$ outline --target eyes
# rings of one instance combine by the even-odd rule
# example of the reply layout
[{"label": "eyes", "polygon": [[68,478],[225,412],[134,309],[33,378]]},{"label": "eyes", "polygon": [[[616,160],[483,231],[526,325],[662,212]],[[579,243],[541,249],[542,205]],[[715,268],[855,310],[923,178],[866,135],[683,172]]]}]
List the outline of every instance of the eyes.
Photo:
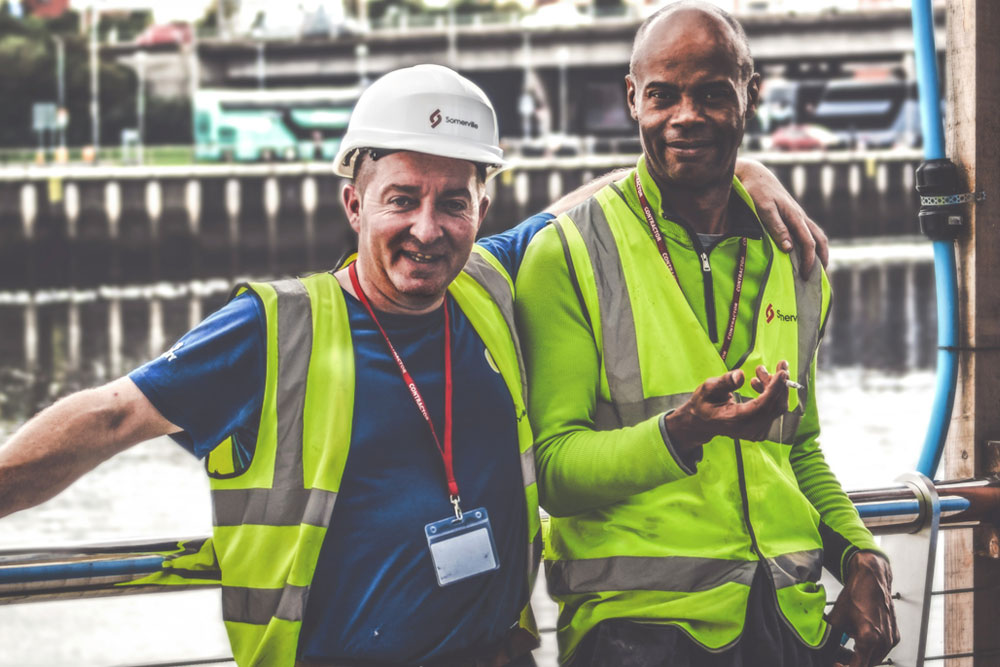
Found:
[{"label": "eyes", "polygon": [[[734,92],[730,87],[721,85],[714,85],[695,90],[692,96],[695,102],[710,105],[721,105],[735,100]],[[681,98],[681,94],[677,89],[666,87],[659,87],[651,86],[647,91],[647,97],[652,100],[660,106],[667,106],[678,103]]]},{"label": "eyes", "polygon": [[[470,204],[465,198],[454,197],[446,197],[436,202],[437,208],[446,213],[453,215],[460,215],[465,213],[470,209]],[[403,212],[412,210],[420,206],[420,202],[417,198],[402,194],[395,194],[388,199],[388,203],[391,210]]]}]

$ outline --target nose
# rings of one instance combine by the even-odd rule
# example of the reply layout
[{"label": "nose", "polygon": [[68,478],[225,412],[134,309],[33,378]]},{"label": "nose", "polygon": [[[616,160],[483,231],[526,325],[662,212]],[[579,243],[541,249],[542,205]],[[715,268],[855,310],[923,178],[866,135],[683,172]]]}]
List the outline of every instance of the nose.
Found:
[{"label": "nose", "polygon": [[686,126],[703,122],[703,116],[701,106],[690,95],[682,95],[674,107],[674,112],[671,120],[672,124],[679,126]]},{"label": "nose", "polygon": [[416,240],[422,244],[427,245],[431,244],[440,238],[444,234],[441,222],[438,218],[439,214],[431,203],[427,202],[423,202],[420,207],[414,210],[410,228],[410,233]]}]

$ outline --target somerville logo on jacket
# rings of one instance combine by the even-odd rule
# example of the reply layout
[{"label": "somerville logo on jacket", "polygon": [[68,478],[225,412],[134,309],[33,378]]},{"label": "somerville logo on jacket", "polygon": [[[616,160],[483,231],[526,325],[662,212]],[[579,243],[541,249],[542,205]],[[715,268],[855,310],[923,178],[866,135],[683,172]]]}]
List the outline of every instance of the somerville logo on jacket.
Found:
[{"label": "somerville logo on jacket", "polygon": [[766,308],[765,313],[765,320],[768,325],[776,318],[780,321],[785,322],[797,322],[797,315],[784,313],[779,309],[775,309],[771,303],[769,303]]},{"label": "somerville logo on jacket", "polygon": [[462,119],[441,114],[441,109],[435,109],[429,116],[430,125],[432,129],[436,128],[443,122],[447,124],[456,124],[465,127],[469,127],[473,129],[479,129],[479,125],[475,121]]}]

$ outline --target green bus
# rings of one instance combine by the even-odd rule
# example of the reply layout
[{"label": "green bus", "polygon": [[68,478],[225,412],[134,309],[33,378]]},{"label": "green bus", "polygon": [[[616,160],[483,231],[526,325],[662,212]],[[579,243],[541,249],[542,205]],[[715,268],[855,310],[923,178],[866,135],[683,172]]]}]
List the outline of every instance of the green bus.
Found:
[{"label": "green bus", "polygon": [[353,87],[248,90],[234,89],[201,89],[195,92],[193,103],[193,119],[195,159],[199,161],[225,161],[254,162],[258,161],[333,160],[361,89]]}]

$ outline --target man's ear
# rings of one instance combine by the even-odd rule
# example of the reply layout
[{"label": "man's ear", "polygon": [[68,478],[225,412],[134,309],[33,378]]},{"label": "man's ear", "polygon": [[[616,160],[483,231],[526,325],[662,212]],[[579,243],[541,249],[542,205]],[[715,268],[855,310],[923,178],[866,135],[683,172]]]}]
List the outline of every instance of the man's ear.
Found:
[{"label": "man's ear", "polygon": [[477,231],[482,228],[482,224],[489,209],[491,202],[490,197],[484,194],[479,203],[479,214],[477,227]]},{"label": "man's ear", "polygon": [[751,76],[747,84],[747,107],[745,115],[745,119],[748,121],[753,118],[756,113],[760,99],[760,84],[761,78],[759,73],[754,72]]},{"label": "man's ear", "polygon": [[361,194],[353,183],[346,183],[342,189],[342,205],[344,209],[351,227],[356,233],[360,233],[360,216]]},{"label": "man's ear", "polygon": [[638,121],[638,117],[635,98],[636,94],[636,86],[631,74],[625,76],[627,102],[632,119]]}]

